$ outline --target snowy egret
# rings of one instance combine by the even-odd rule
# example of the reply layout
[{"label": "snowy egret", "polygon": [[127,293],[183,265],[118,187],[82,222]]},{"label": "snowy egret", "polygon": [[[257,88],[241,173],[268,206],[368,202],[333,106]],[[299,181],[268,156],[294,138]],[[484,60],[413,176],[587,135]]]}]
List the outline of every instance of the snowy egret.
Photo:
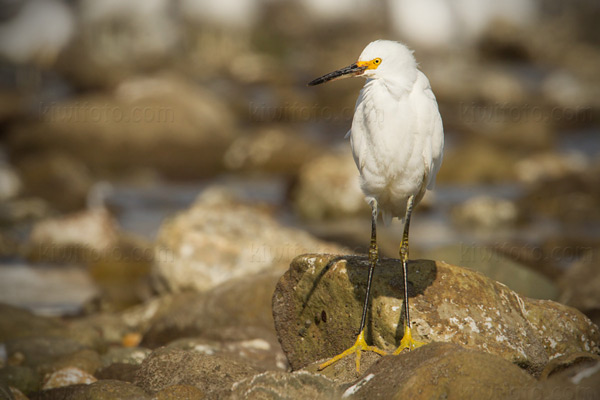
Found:
[{"label": "snowy egret", "polygon": [[377,218],[380,210],[386,224],[395,216],[405,222],[399,253],[402,262],[404,282],[404,335],[394,355],[405,349],[413,349],[423,344],[412,338],[408,301],[407,272],[409,228],[412,209],[421,200],[427,189],[433,189],[436,175],[441,165],[444,140],[442,122],[436,100],[427,78],[418,68],[411,50],[402,44],[394,41],[380,40],[371,43],[364,49],[357,62],[311,81],[311,86],[342,78],[357,76],[367,77],[367,81],[357,100],[351,129],[348,133],[355,162],[359,170],[361,187],[372,210],[372,224],[369,257],[370,265],[365,298],[359,332],[355,344],[345,351],[319,366],[322,369],[351,354],[356,353],[356,369],[360,372],[360,351],[371,351],[384,355],[384,351],[366,344],[364,332],[373,272],[379,258],[376,237]]}]

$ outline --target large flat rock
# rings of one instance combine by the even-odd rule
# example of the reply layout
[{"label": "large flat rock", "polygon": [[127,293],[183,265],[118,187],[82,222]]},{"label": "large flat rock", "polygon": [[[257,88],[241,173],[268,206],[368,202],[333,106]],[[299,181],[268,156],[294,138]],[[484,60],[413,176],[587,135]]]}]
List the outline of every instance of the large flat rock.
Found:
[{"label": "large flat rock", "polygon": [[[504,285],[468,269],[428,260],[418,260],[409,262],[408,275],[411,319],[417,340],[428,342],[450,342],[499,356],[536,374],[552,359],[562,355],[578,352],[599,353],[600,331],[587,317],[575,309],[552,301],[534,300],[520,296]],[[279,339],[293,370],[299,369],[315,361],[333,356],[352,345],[358,330],[367,281],[368,261],[366,257],[310,254],[297,257],[279,282],[273,297],[273,314]],[[394,259],[383,259],[378,264],[374,276],[371,305],[366,328],[367,341],[391,352],[398,346],[403,333],[403,281],[401,263]]]}]

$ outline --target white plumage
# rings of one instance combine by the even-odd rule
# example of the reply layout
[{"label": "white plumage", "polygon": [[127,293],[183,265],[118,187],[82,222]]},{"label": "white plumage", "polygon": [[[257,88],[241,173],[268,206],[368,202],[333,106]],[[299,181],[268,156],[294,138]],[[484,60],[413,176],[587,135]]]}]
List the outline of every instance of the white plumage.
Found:
[{"label": "white plumage", "polygon": [[368,69],[361,75],[369,77],[357,100],[350,136],[353,155],[361,176],[361,187],[370,204],[375,199],[386,223],[393,217],[404,219],[408,197],[415,194],[415,204],[419,202],[427,189],[432,189],[435,183],[435,177],[441,165],[444,139],[442,123],[436,100],[426,76],[418,68],[412,52],[405,46],[397,42],[380,40],[369,44],[359,58],[359,62],[381,58],[381,64],[375,69]]}]

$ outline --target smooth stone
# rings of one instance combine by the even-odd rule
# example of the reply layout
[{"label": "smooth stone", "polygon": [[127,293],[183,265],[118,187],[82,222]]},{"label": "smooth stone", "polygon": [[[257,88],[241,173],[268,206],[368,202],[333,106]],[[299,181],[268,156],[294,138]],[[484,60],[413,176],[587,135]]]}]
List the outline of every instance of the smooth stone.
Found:
[{"label": "smooth stone", "polygon": [[[409,262],[409,288],[411,319],[415,339],[427,342],[449,342],[497,355],[536,374],[542,370],[549,360],[562,355],[581,351],[595,353],[599,351],[600,331],[590,320],[577,310],[551,301],[528,299],[517,294],[504,285],[473,271],[441,262],[419,260]],[[369,264],[365,256],[341,256],[310,254],[297,257],[279,282],[273,297],[273,313],[279,340],[294,371],[315,361],[332,357],[349,347],[355,340],[356,331],[360,321]],[[393,351],[399,344],[403,331],[403,280],[399,260],[381,259],[374,273],[371,305],[366,330],[366,341],[388,351]]]},{"label": "smooth stone", "polygon": [[45,377],[43,386],[42,387],[43,390],[80,384],[89,384],[97,381],[97,379],[92,375],[76,367],[65,367],[49,374]]}]

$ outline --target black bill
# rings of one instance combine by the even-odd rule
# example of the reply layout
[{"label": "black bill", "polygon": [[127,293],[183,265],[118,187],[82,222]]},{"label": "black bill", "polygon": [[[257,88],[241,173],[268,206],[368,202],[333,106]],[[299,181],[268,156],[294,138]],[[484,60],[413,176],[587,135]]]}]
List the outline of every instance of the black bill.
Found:
[{"label": "black bill", "polygon": [[321,84],[326,82],[344,78],[354,76],[360,75],[368,67],[364,66],[359,66],[356,62],[354,64],[327,74],[315,79],[307,84],[309,86],[313,86]]}]

